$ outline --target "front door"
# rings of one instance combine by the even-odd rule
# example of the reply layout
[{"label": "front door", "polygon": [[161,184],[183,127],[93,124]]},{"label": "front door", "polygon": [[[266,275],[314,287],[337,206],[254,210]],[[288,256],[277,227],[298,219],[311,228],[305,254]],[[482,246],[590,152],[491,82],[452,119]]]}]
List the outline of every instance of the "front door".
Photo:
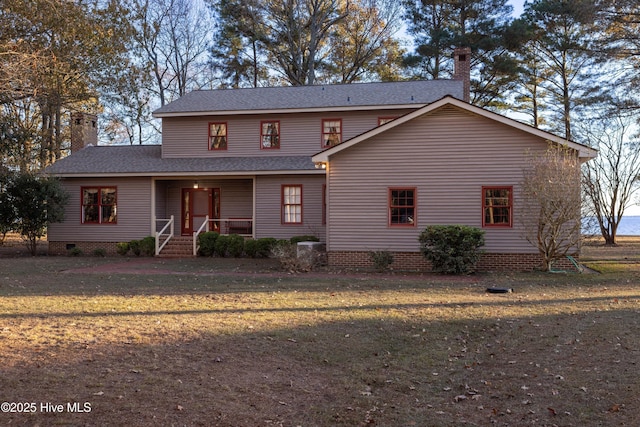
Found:
[{"label": "front door", "polygon": [[[200,228],[208,215],[210,219],[219,219],[220,208],[219,201],[219,189],[205,189],[183,188],[182,193],[182,235],[189,235]],[[220,227],[216,221],[209,224],[209,230],[216,230]]]}]

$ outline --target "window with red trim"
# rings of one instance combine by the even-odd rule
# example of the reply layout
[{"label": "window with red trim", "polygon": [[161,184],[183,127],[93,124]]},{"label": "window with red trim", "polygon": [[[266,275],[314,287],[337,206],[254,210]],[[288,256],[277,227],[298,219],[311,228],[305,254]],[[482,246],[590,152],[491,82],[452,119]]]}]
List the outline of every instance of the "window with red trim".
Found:
[{"label": "window with red trim", "polygon": [[341,143],[342,139],[342,119],[323,119],[322,122],[322,147],[327,148]]},{"label": "window with red trim", "polygon": [[282,224],[302,224],[302,185],[282,185]]},{"label": "window with red trim", "polygon": [[209,150],[227,150],[227,123],[222,122],[220,123],[209,123]]},{"label": "window with red trim", "polygon": [[482,187],[482,194],[483,216],[483,227],[512,227],[512,212],[513,208],[512,195],[513,192],[512,187]]},{"label": "window with red trim", "polygon": [[276,149],[280,148],[280,121],[262,121],[261,124],[261,149]]},{"label": "window with red trim", "polygon": [[389,188],[389,224],[392,226],[415,226],[416,212],[416,188]]},{"label": "window with red trim", "polygon": [[81,187],[82,199],[81,201],[82,205],[81,222],[84,224],[113,224],[117,223],[117,187]]}]

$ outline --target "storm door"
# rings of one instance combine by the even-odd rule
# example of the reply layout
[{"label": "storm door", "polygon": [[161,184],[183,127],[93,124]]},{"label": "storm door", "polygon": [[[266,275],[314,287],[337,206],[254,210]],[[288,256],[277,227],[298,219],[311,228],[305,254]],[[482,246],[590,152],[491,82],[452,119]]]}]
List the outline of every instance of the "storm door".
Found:
[{"label": "storm door", "polygon": [[[181,229],[183,235],[189,235],[198,230],[205,220],[207,215],[212,219],[219,219],[220,215],[220,191],[218,188],[208,189],[183,188],[182,193],[182,216]],[[219,223],[214,221],[209,224],[209,230],[219,230]]]}]

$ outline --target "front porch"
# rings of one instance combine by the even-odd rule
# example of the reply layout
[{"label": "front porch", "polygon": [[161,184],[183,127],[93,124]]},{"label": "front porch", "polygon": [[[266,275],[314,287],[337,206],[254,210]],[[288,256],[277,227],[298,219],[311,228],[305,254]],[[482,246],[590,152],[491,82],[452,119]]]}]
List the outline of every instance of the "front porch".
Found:
[{"label": "front porch", "polygon": [[152,216],[156,239],[156,255],[167,254],[174,256],[197,255],[197,236],[204,231],[216,231],[222,234],[238,234],[248,238],[255,237],[254,225],[255,221],[255,178],[232,178],[191,177],[183,179],[154,179],[152,183],[152,193],[155,197],[152,201]]}]

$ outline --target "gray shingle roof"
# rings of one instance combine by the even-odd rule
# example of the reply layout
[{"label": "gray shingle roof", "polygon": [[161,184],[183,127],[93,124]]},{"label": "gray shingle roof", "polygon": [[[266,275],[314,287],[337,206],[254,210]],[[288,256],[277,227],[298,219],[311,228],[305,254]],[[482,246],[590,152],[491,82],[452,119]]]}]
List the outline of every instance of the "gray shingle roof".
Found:
[{"label": "gray shingle roof", "polygon": [[254,173],[267,173],[273,171],[314,171],[315,167],[309,156],[270,156],[248,157],[200,158],[161,158],[161,146],[157,145],[141,146],[90,146],[58,161],[44,170],[47,174],[64,176],[81,175],[125,174],[130,175],[160,175],[204,173],[227,173],[231,174]]},{"label": "gray shingle roof", "polygon": [[322,108],[352,108],[382,105],[402,105],[431,103],[447,95],[462,99],[463,95],[463,85],[461,80],[431,80],[423,81],[387,82],[308,86],[205,90],[191,92],[155,111],[153,116],[160,117],[175,115],[220,114],[245,111],[317,109]]}]

